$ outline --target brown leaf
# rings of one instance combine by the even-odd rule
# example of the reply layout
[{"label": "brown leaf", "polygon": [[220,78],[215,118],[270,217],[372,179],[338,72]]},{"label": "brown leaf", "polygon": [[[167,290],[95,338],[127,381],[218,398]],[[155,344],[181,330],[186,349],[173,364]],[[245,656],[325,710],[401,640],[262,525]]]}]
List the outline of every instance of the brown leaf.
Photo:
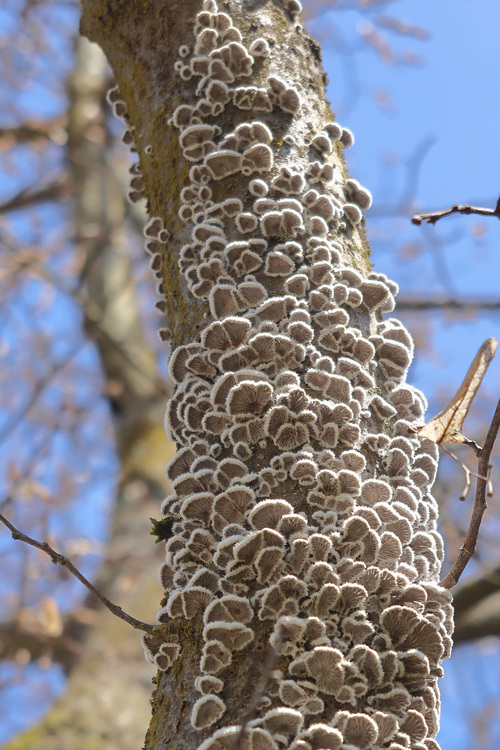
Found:
[{"label": "brown leaf", "polygon": [[420,438],[424,437],[435,443],[445,442],[450,443],[461,443],[466,442],[466,438],[461,434],[462,425],[487,369],[495,354],[498,344],[495,338],[490,338],[483,343],[476,355],[460,387],[455,395],[443,410],[423,426],[417,433]]}]

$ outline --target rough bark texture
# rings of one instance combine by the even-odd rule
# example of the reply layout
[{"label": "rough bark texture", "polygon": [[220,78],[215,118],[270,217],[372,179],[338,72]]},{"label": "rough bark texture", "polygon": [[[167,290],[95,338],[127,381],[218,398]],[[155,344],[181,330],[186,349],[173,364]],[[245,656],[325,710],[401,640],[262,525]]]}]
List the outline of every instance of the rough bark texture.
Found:
[{"label": "rough bark texture", "polygon": [[[166,592],[156,636],[143,638],[147,657],[160,668],[146,749],[218,750],[224,748],[361,748],[435,750],[439,716],[438,676],[451,645],[451,595],[437,586],[443,543],[436,530],[437,506],[430,493],[437,466],[436,447],[417,438],[413,426],[422,421],[425,398],[404,382],[413,351],[412,339],[398,320],[381,316],[394,308],[395,285],[370,269],[361,216],[372,200],[368,192],[346,174],[342,150],[353,142],[349,132],[334,122],[325,99],[319,49],[303,30],[295,0],[283,3],[133,2],[88,0],[83,3],[82,32],[102,46],[119,84],[110,97],[117,113],[125,116],[139,153],[142,178],[132,182],[133,197],[146,193],[152,218],[145,231],[168,314],[174,349],[169,369],[177,387],[167,409],[167,433],[182,449],[167,467],[173,489],[162,510],[173,526],[160,576]],[[253,702],[261,678],[267,678],[258,701]]]}]

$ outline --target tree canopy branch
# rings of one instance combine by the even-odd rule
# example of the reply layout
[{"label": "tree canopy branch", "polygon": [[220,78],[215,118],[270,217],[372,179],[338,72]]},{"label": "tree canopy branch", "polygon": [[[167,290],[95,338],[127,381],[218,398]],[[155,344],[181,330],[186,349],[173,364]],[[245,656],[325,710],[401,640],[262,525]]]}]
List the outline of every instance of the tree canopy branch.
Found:
[{"label": "tree canopy branch", "polygon": [[37,204],[57,200],[68,195],[70,191],[69,180],[64,175],[39,189],[28,189],[24,188],[11,198],[0,205],[0,214],[7,213],[11,211],[23,209],[30,207]]}]

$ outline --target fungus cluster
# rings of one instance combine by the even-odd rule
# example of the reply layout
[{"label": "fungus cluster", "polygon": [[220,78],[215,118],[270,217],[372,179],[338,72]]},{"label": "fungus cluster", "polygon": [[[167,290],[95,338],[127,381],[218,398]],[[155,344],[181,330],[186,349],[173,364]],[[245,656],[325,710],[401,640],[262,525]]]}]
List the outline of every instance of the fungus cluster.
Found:
[{"label": "fungus cluster", "polygon": [[[174,524],[158,579],[167,596],[157,622],[181,618],[203,621],[203,645],[195,687],[199,696],[192,707],[191,725],[204,733],[198,749],[241,748],[435,750],[438,724],[440,662],[450,654],[452,622],[450,595],[436,584],[443,555],[442,541],[436,529],[437,506],[430,492],[438,468],[435,445],[422,444],[410,426],[421,421],[426,405],[423,395],[404,382],[413,353],[411,336],[397,319],[381,317],[393,309],[398,287],[381,273],[360,273],[349,260],[344,247],[371,203],[371,194],[354,179],[335,180],[334,153],[354,142],[351,132],[334,122],[324,123],[298,152],[296,136],[283,134],[283,121],[291,129],[301,110],[302,93],[273,69],[270,40],[260,36],[247,42],[213,0],[206,0],[196,18],[192,43],[180,47],[175,69],[180,85],[193,94],[175,109],[170,122],[190,170],[177,213],[190,237],[180,250],[178,264],[191,294],[206,304],[206,322],[198,340],[176,347],[169,364],[176,391],[166,407],[166,434],[180,446],[166,467],[172,490],[161,510]],[[271,628],[268,647],[274,649],[281,665],[268,692],[262,696],[242,738],[239,726],[227,726],[225,674],[237,653],[249,648],[264,626]],[[182,647],[174,638],[143,636],[147,658],[163,670],[171,668]],[[161,218],[153,217],[144,230],[155,273],[162,275],[161,245],[170,238]],[[298,0],[287,0],[283,7],[292,18],[300,11]],[[122,115],[118,92],[109,99]],[[254,78],[256,61],[267,77]]]}]

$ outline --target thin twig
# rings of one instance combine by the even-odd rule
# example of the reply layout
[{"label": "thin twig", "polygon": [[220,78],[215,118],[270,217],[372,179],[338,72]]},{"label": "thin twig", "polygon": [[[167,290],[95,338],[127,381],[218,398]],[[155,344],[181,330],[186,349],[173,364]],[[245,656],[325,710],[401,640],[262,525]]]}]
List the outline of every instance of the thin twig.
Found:
[{"label": "thin twig", "polygon": [[[446,448],[442,441],[441,443],[437,443],[438,447],[442,450],[451,458],[458,463],[464,472],[465,476],[465,485],[459,498],[462,502],[465,500],[471,485],[471,476],[486,480],[489,488],[490,484],[490,479],[489,472],[487,476],[480,475],[472,470],[456,456],[453,452]],[[469,445],[474,451],[478,457],[481,450],[481,447],[473,440],[465,438],[464,444]],[[490,494],[488,490],[488,497]]]},{"label": "thin twig", "polygon": [[113,603],[105,596],[98,591],[94,586],[74,565],[68,558],[57,552],[46,542],[41,542],[32,538],[18,530],[7,518],[0,514],[0,520],[11,532],[13,540],[19,540],[44,552],[49,556],[54,564],[59,564],[66,568],[90,591],[97,597],[112,614],[123,620],[136,629],[149,633],[153,632],[155,626],[141,621],[124,612],[121,608]]},{"label": "thin twig", "polygon": [[414,225],[421,225],[423,221],[433,225],[439,220],[447,216],[458,213],[464,215],[468,215],[472,214],[486,216],[493,216],[500,219],[500,197],[494,209],[490,209],[481,207],[476,207],[468,205],[455,205],[448,209],[435,212],[418,214],[414,215],[411,220]]},{"label": "thin twig", "polygon": [[482,448],[478,453],[478,464],[475,501],[467,534],[463,544],[459,551],[457,558],[450,571],[439,584],[445,588],[449,589],[456,585],[468,563],[475,551],[481,521],[487,506],[486,497],[491,494],[489,478],[491,466],[490,458],[500,426],[500,400],[499,400],[489,428],[485,442]]}]

